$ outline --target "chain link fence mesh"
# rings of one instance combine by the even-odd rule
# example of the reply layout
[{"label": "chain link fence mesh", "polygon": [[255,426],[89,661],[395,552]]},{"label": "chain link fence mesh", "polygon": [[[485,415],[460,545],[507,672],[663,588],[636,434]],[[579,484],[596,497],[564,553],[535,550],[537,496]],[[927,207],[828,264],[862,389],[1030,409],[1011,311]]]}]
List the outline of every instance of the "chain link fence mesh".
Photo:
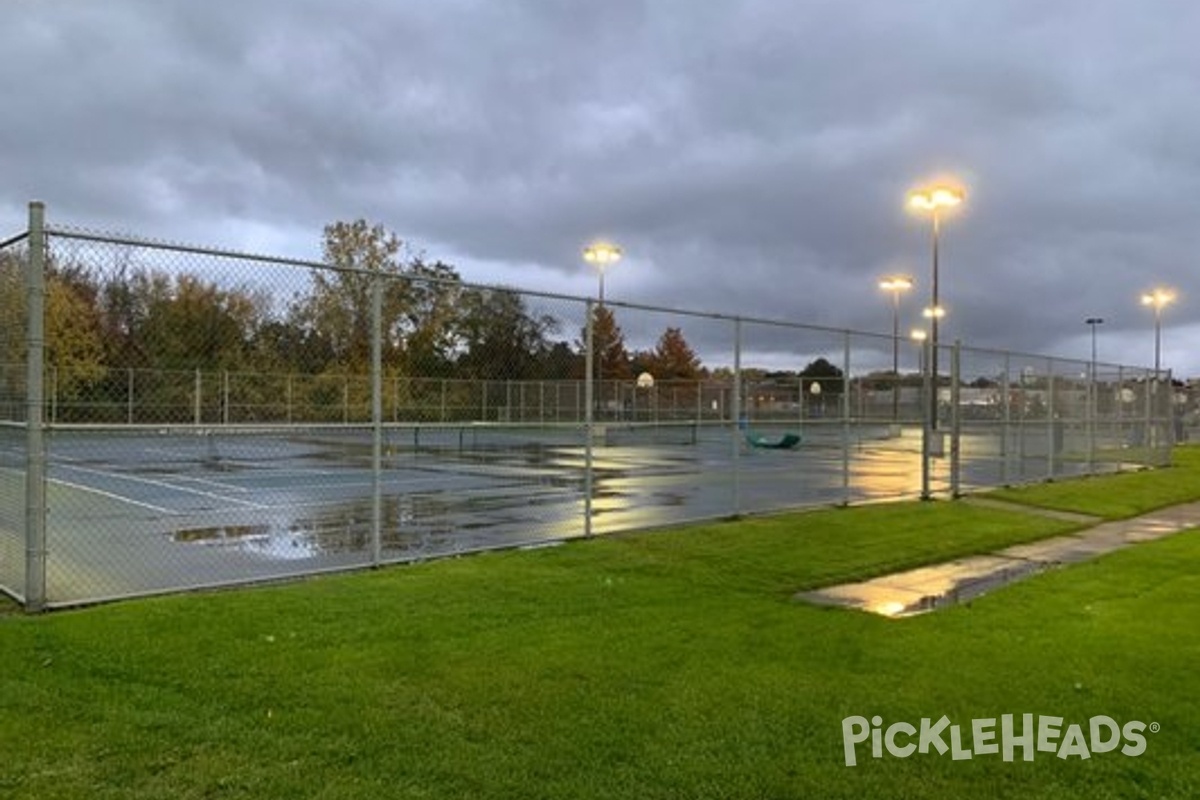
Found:
[{"label": "chain link fence mesh", "polygon": [[[46,247],[44,403],[46,506],[45,604],[51,606],[414,560],[697,520],[818,505],[953,495],[982,488],[1166,462],[1179,433],[1172,385],[1146,370],[942,345],[936,387],[926,373],[930,348],[906,338],[472,285],[430,265],[398,259],[367,270],[177,246],[53,228]],[[25,590],[25,493],[24,240],[0,248],[3,366],[0,375],[4,467],[0,516],[0,586],[19,599]]]},{"label": "chain link fence mesh", "polygon": [[0,585],[19,599],[24,597],[25,503],[24,479],[26,463],[25,437],[26,393],[25,337],[26,325],[25,267],[27,259],[27,246],[24,235],[0,244]]}]

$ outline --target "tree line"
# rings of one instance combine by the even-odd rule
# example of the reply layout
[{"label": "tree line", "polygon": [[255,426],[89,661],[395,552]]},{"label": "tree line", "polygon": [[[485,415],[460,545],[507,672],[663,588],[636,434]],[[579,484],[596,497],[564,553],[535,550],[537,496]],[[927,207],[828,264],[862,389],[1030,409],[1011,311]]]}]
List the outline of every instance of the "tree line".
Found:
[{"label": "tree line", "polygon": [[[56,374],[59,398],[124,393],[121,373],[129,370],[192,371],[366,375],[370,370],[372,338],[372,281],[382,275],[382,363],[387,374],[484,380],[559,380],[584,378],[586,325],[572,337],[557,317],[534,311],[518,290],[466,286],[453,265],[404,254],[403,242],[386,228],[360,220],[326,225],[323,237],[323,261],[330,269],[313,271],[310,283],[282,301],[268,289],[207,279],[192,273],[121,264],[103,270],[87,263],[51,257],[47,264],[45,312],[45,360]],[[651,350],[630,350],[611,308],[594,307],[593,329],[597,372],[607,380],[632,378],[646,370],[658,380],[696,380],[709,374],[679,328],[668,327]],[[9,366],[23,361],[23,255],[0,253],[0,358]]]}]

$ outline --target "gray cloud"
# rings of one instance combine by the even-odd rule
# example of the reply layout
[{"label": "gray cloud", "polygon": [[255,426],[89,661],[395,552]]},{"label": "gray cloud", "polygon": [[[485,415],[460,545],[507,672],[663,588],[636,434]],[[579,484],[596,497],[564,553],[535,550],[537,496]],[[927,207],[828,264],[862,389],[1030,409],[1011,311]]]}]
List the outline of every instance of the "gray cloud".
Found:
[{"label": "gray cloud", "polygon": [[1147,363],[1150,322],[1136,295],[1160,281],[1180,289],[1165,351],[1181,371],[1200,375],[1200,360],[1184,344],[1200,330],[1193,299],[1200,235],[1192,219],[1200,184],[1197,31],[1200,9],[1167,0],[1039,3],[841,2],[505,2],[250,2],[235,4],[61,1],[16,3],[0,33],[0,83],[7,101],[0,133],[0,209],[18,228],[26,199],[43,198],[54,219],[228,246],[256,245],[315,256],[324,223],[361,216],[384,223],[434,257],[453,253],[476,280],[525,274],[591,292],[593,281],[578,260],[579,247],[597,233],[619,240],[629,257],[610,283],[615,297],[877,331],[890,328],[889,306],[873,284],[882,272],[905,268],[919,280],[905,313],[914,317],[928,292],[928,223],[903,209],[905,191],[929,177],[953,173],[968,185],[969,202],[944,225],[943,298],[951,312],[945,332],[978,345],[1086,357],[1088,316],[1104,315],[1106,352]]}]

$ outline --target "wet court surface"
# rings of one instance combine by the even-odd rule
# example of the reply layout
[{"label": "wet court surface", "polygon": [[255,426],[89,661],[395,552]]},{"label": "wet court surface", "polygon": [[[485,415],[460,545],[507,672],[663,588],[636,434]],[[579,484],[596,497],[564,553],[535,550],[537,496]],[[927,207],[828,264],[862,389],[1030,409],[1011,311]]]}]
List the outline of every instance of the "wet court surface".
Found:
[{"label": "wet court surface", "polygon": [[[1132,519],[1093,524],[1077,533],[1011,547],[989,554],[970,557],[879,577],[868,581],[834,586],[798,594],[795,599],[818,605],[857,609],[889,617],[908,617],[969,600],[1027,577],[1055,568],[1091,559],[1137,543],[1156,540],[1200,525],[1200,502],[1164,509]],[[1013,508],[1028,513],[1043,513],[1013,504]],[[1070,515],[1083,522],[1088,518]]]},{"label": "wet court surface", "polygon": [[[74,432],[50,443],[47,584],[50,604],[65,604],[164,591],[244,582],[566,540],[587,533],[586,451],[576,429],[531,442],[481,442],[481,431],[465,427],[398,434],[385,443],[382,472],[372,473],[370,440],[360,431],[305,436],[276,431],[264,436],[140,432],[91,436]],[[689,443],[599,443],[592,451],[591,533],[600,534],[810,506],[881,501],[916,496],[920,490],[919,430],[895,438],[859,428],[844,437],[840,427],[806,433],[804,444],[793,450],[753,450],[727,428],[710,431]],[[963,489],[999,484],[1005,475],[1044,475],[1047,458],[1034,456],[1000,461],[965,446],[961,474]],[[24,544],[9,524],[0,525],[0,585],[20,585]],[[0,490],[20,508],[20,473],[0,472]],[[949,487],[949,461],[936,458],[931,479],[935,493]],[[377,539],[372,521],[377,479],[382,519]],[[1062,473],[1086,468],[1077,462],[1058,465]]]}]

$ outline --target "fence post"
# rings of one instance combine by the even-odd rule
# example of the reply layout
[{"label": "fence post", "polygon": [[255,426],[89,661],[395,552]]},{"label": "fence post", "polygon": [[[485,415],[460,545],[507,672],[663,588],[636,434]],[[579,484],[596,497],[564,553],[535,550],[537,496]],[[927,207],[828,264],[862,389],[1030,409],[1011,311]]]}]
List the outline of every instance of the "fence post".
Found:
[{"label": "fence post", "polygon": [[1142,458],[1143,466],[1148,466],[1154,457],[1154,452],[1157,446],[1156,433],[1153,423],[1153,396],[1158,390],[1158,372],[1153,373],[1153,378],[1148,371],[1145,383],[1143,410],[1143,417]]},{"label": "fence post", "polygon": [[961,403],[961,340],[955,340],[952,352],[951,363],[951,434],[950,457],[950,481],[951,497],[956,498],[961,497]]},{"label": "fence post", "polygon": [[229,373],[227,369],[222,369],[222,420],[223,424],[228,424],[230,420],[230,388]]},{"label": "fence post", "polygon": [[56,366],[52,365],[48,369],[50,381],[49,396],[49,421],[52,426],[57,423],[58,397],[58,371]]},{"label": "fence post", "polygon": [[850,376],[851,362],[851,346],[850,333],[847,329],[843,335],[844,340],[842,402],[842,483],[843,505],[849,505],[851,501],[850,492],[850,442],[851,392],[852,384]]},{"label": "fence post", "polygon": [[1026,368],[1022,367],[1019,372],[1020,402],[1019,415],[1017,421],[1017,467],[1019,480],[1025,481],[1027,448],[1026,435],[1026,423],[1029,407],[1028,385],[1029,377]]},{"label": "fence post", "polygon": [[1047,478],[1052,481],[1056,474],[1056,457],[1058,453],[1060,443],[1059,434],[1059,421],[1057,417],[1057,406],[1055,372],[1054,362],[1053,358],[1047,358],[1047,365],[1047,452]]},{"label": "fence post", "polygon": [[46,565],[47,561],[46,500],[47,460],[43,421],[44,375],[45,250],[47,244],[44,226],[44,204],[35,200],[29,204],[29,243],[26,278],[27,305],[26,408],[27,446],[25,473],[26,514],[25,520],[26,553],[24,599],[26,611],[35,613],[43,610],[46,602]]},{"label": "fence post", "polygon": [[594,385],[593,380],[595,359],[594,354],[594,313],[592,301],[588,298],[586,305],[585,341],[584,416],[585,450],[584,498],[584,535],[588,537],[592,536],[593,455],[594,413]]},{"label": "fence post", "polygon": [[1000,453],[1002,458],[1002,484],[1007,487],[1011,482],[1010,472],[1009,441],[1012,432],[1011,428],[1012,416],[1012,405],[1011,354],[1005,351],[1004,357],[1003,380],[1004,391],[1003,398],[1003,424]]},{"label": "fence post", "polygon": [[921,457],[921,490],[920,499],[926,501],[932,500],[931,479],[932,438],[935,434],[933,427],[934,402],[930,400],[930,393],[934,388],[930,366],[932,354],[932,345],[927,337],[921,341],[922,355],[922,434]]},{"label": "fence post", "polygon": [[383,394],[382,375],[382,312],[383,276],[377,268],[372,274],[371,293],[372,336],[371,347],[371,410],[372,432],[372,497],[371,552],[372,566],[379,566],[382,560],[382,435],[383,413],[382,398]]},{"label": "fence post", "polygon": [[740,427],[742,415],[741,399],[742,395],[741,375],[742,319],[738,317],[734,319],[735,329],[733,388],[730,405],[732,418],[731,436],[733,492],[732,503],[733,507],[732,512],[735,516],[740,515],[741,511],[740,462],[741,448],[740,443]]}]

